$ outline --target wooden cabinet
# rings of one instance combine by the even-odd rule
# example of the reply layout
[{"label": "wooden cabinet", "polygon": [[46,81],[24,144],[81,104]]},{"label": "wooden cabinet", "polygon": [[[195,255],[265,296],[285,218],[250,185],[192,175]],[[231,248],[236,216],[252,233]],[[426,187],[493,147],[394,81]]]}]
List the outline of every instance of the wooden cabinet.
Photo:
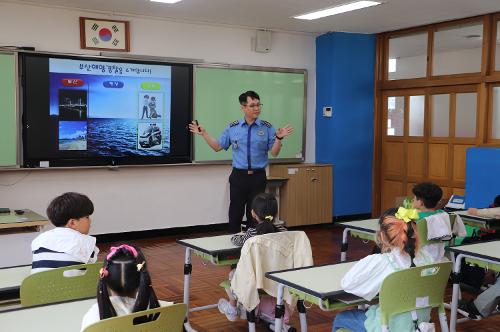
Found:
[{"label": "wooden cabinet", "polygon": [[333,197],[332,174],[332,165],[314,164],[298,164],[276,165],[272,164],[270,168],[269,176],[288,178],[288,181],[280,188],[280,219],[286,222],[287,227],[325,223],[332,223],[332,201]]}]

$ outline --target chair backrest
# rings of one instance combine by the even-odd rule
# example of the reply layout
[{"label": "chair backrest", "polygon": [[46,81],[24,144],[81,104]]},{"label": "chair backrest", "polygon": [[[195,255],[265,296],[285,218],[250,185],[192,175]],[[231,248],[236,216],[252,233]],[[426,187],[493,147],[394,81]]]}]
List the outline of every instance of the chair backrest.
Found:
[{"label": "chair backrest", "polygon": [[99,271],[102,266],[102,262],[91,264],[85,264],[63,267],[40,272],[31,275],[27,277],[22,281],[20,289],[20,295],[21,305],[24,307],[58,302],[91,297],[95,297],[97,292],[97,287],[99,276]]},{"label": "chair backrest", "polygon": [[[425,219],[421,219],[416,223],[417,227],[417,231],[419,238],[420,245],[421,247],[429,244],[446,242],[447,241],[437,240],[428,240],[427,237],[427,220]],[[454,221],[455,223],[456,215],[454,214],[448,214],[450,221],[450,225],[451,229],[453,229]]]},{"label": "chair backrest", "polygon": [[[182,303],[162,307],[156,308],[125,315],[102,320],[87,327],[84,332],[181,332],[187,310],[187,306]],[[155,315],[155,320],[143,322],[142,321],[134,323],[134,318]]]},{"label": "chair backrest", "polygon": [[424,308],[431,308],[443,305],[443,298],[449,276],[452,269],[452,262],[443,262],[415,267],[395,272],[387,276],[383,281],[379,295],[379,299],[381,314],[381,324],[387,326],[392,316],[402,313]]},{"label": "chair backrest", "polygon": [[[231,282],[231,288],[245,308],[250,311],[258,304],[258,289],[262,290],[272,296],[276,297],[277,293],[277,283],[265,277],[267,272],[289,269],[313,265],[312,251],[308,237],[303,231],[288,231],[255,236],[247,240],[242,248],[240,258]],[[285,295],[285,300],[290,304],[291,298],[287,291]]]}]

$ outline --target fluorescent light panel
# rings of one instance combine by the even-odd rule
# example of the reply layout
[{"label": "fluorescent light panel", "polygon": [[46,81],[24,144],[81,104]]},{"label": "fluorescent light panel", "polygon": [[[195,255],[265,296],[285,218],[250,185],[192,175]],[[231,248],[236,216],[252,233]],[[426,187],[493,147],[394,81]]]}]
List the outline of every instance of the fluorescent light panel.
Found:
[{"label": "fluorescent light panel", "polygon": [[341,5],[331,8],[321,10],[293,17],[297,19],[312,20],[324,17],[343,13],[356,10],[373,6],[380,5],[382,2],[374,1],[359,1],[350,3]]},{"label": "fluorescent light panel", "polygon": [[157,2],[162,3],[173,4],[181,1],[183,0],[149,0],[152,2]]}]

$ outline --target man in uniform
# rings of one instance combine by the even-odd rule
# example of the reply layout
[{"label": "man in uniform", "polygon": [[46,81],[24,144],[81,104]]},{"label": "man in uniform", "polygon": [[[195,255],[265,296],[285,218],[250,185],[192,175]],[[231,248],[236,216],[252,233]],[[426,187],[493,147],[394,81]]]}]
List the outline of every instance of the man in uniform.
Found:
[{"label": "man in uniform", "polygon": [[233,122],[228,125],[218,140],[210,136],[203,127],[199,126],[195,120],[188,126],[191,132],[201,135],[214,151],[226,150],[231,146],[233,158],[232,163],[233,169],[229,178],[230,186],[229,231],[233,233],[239,232],[246,205],[246,214],[248,226],[253,222],[251,214],[251,203],[256,194],[264,192],[267,183],[265,168],[268,164],[268,151],[275,157],[279,154],[282,144],[282,139],[292,133],[293,129],[290,125],[275,130],[269,122],[259,119],[262,107],[259,95],[253,91],[246,91],[239,96],[240,107],[244,114],[244,118]]}]

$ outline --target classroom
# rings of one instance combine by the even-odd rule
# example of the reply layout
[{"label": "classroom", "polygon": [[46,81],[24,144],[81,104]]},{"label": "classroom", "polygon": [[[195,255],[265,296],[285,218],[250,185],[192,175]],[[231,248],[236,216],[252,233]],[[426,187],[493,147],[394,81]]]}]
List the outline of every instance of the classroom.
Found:
[{"label": "classroom", "polygon": [[[70,310],[65,322],[79,330],[84,315],[95,302],[97,282],[89,281],[91,295],[52,301],[49,294],[32,308],[24,306],[21,284],[31,271],[35,238],[55,228],[47,208],[55,198],[70,191],[86,195],[91,201],[90,217],[88,238],[95,238],[99,252],[89,251],[101,266],[88,268],[103,280],[102,261],[119,245],[128,244],[141,248],[157,299],[187,306],[171,306],[183,318],[186,331],[265,331],[269,328],[260,321],[250,328],[244,311],[237,307],[242,318],[232,322],[212,304],[232,293],[219,285],[237,263],[243,266],[240,246],[233,245],[228,234],[244,231],[248,219],[263,221],[249,211],[256,194],[265,191],[273,194],[262,197],[276,203],[276,212],[263,214],[277,222],[272,231],[283,236],[276,225],[285,226],[293,237],[306,235],[303,265],[273,267],[261,281],[271,285],[278,301],[300,300],[290,318],[271,317],[269,324],[288,324],[301,331],[332,331],[333,321],[346,308],[357,308],[340,281],[354,263],[378,251],[379,218],[388,208],[411,207],[417,185],[430,182],[442,188],[438,206],[448,212],[452,240],[438,242],[453,263],[439,268],[454,275],[443,289],[447,331],[496,331],[500,314],[476,320],[463,317],[463,299],[473,299],[482,292],[459,283],[460,264],[486,276],[482,287],[500,285],[491,271],[500,271],[499,216],[481,217],[466,209],[496,207],[494,200],[500,193],[500,85],[500,0],[393,0],[371,1],[332,0],[288,1],[239,0],[197,1],[114,0],[102,1],[66,0],[0,0],[0,209],[0,244],[0,330],[5,322],[22,321],[25,315],[48,316]],[[294,268],[311,283],[309,287],[278,271]],[[442,331],[442,318],[434,308],[431,317],[437,331]],[[462,220],[468,236],[455,236],[456,219]],[[335,291],[312,290],[321,283],[338,285]],[[327,16],[295,18],[328,8]],[[252,132],[263,152],[259,156],[250,143]],[[6,326],[6,331],[31,331],[31,327]],[[245,179],[248,191],[241,195],[236,184]],[[127,246],[116,251],[142,257]],[[352,3],[366,8],[355,10],[341,7]],[[322,264],[333,270],[324,272]]]}]

